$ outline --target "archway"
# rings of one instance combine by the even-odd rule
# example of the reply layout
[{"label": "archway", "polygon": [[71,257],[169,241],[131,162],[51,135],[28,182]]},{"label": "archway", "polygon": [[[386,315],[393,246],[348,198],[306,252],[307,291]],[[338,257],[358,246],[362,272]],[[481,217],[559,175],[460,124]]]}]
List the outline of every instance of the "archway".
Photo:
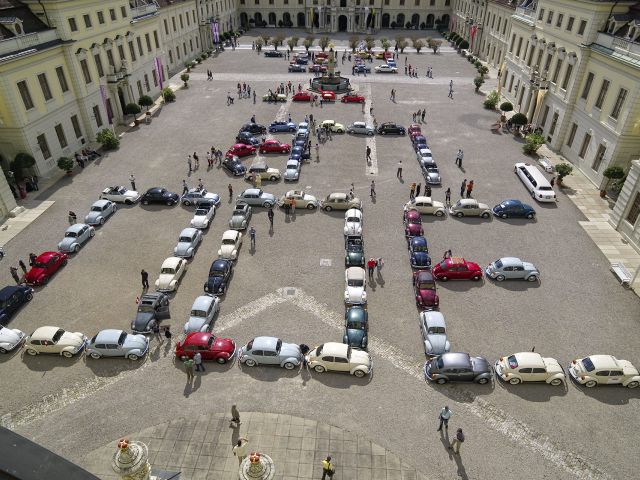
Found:
[{"label": "archway", "polygon": [[284,12],[283,15],[283,20],[282,20],[285,27],[289,27],[293,26],[293,24],[291,20],[291,17],[289,12]]},{"label": "archway", "polygon": [[413,14],[411,18],[411,23],[414,28],[416,28],[419,26],[420,22],[420,15],[416,13],[417,14]]},{"label": "archway", "polygon": [[316,28],[319,28],[319,10],[318,8],[314,8],[313,11],[313,19],[312,26]]},{"label": "archway", "polygon": [[374,24],[374,18],[373,14],[369,13],[366,19],[366,28],[373,28]]},{"label": "archway", "polygon": [[390,16],[388,13],[384,13],[382,16],[381,23],[381,28],[389,28],[390,26]]},{"label": "archway", "polygon": [[271,25],[275,26],[276,24],[276,15],[274,12],[270,12],[268,15],[268,24]]},{"label": "archway", "polygon": [[405,15],[402,13],[401,13],[397,15],[396,22],[398,28],[403,28],[405,24]]},{"label": "archway", "polygon": [[305,13],[301,12],[300,11],[297,15],[297,26],[300,27],[306,27],[306,18]]},{"label": "archway", "polygon": [[440,25],[446,29],[449,27],[450,19],[449,15],[448,14],[444,14],[441,18]]},{"label": "archway", "polygon": [[262,18],[262,14],[259,12],[255,12],[254,16],[255,24],[258,27],[262,26],[263,19]]},{"label": "archway", "polygon": [[428,14],[426,20],[426,27],[429,28],[433,28],[434,26],[434,15],[432,14]]},{"label": "archway", "polygon": [[249,23],[248,20],[248,16],[246,12],[242,12],[240,15],[240,20],[242,28],[245,29],[247,28]]},{"label": "archway", "polygon": [[338,18],[338,31],[346,31],[347,29],[348,24],[348,20],[346,15],[340,15]]}]

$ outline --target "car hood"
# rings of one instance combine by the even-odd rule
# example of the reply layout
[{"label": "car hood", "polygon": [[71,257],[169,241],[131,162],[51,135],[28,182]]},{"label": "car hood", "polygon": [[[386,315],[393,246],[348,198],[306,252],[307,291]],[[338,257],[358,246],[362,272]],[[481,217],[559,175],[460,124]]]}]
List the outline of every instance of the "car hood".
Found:
[{"label": "car hood", "polygon": [[69,249],[73,244],[78,242],[78,238],[76,237],[72,238],[70,237],[64,237],[58,245],[60,249]]},{"label": "car hood", "polygon": [[299,345],[295,344],[287,343],[282,343],[280,351],[280,357],[294,357],[300,359],[302,358],[302,356]]},{"label": "car hood", "polygon": [[103,212],[90,211],[85,217],[85,223],[88,223],[96,220],[102,216]]},{"label": "car hood", "polygon": [[359,365],[365,365],[370,367],[371,361],[370,355],[366,352],[361,350],[352,350],[351,355],[350,362],[352,366]]},{"label": "car hood", "polygon": [[216,276],[212,277],[208,277],[207,283],[208,291],[212,293],[216,293],[220,287],[224,284],[224,277],[220,276]]},{"label": "car hood", "polygon": [[239,227],[245,225],[246,225],[247,221],[246,222],[246,217],[239,215],[234,215],[230,220],[229,225],[233,227]]},{"label": "car hood", "polygon": [[149,328],[149,324],[155,317],[155,313],[147,312],[137,312],[136,317],[132,323],[132,330],[141,331],[145,331]]},{"label": "car hood", "polygon": [[418,289],[418,294],[423,300],[428,302],[434,304],[437,297],[437,295],[435,291],[430,289],[420,289],[419,291]]},{"label": "car hood", "polygon": [[346,329],[346,335],[351,346],[357,346],[357,347],[361,346],[363,339],[365,335],[365,331],[358,329]]},{"label": "car hood", "polygon": [[21,341],[25,334],[17,329],[10,329],[5,327],[0,330],[0,343],[6,343],[4,344],[14,345]]},{"label": "car hood", "polygon": [[366,291],[361,287],[347,286],[345,291],[347,299],[352,302],[364,302],[366,299]]},{"label": "car hood", "polygon": [[479,374],[489,372],[491,371],[490,368],[489,364],[487,360],[481,357],[471,357],[472,362],[473,370],[475,374]]},{"label": "car hood", "polygon": [[434,355],[440,355],[448,351],[449,347],[446,335],[438,334],[428,334],[427,337],[427,341],[430,343],[431,347],[430,353]]},{"label": "car hood", "polygon": [[44,268],[36,267],[32,267],[27,273],[25,276],[26,281],[29,282],[36,281],[40,278],[39,277],[45,273],[45,269]]},{"label": "car hood", "polygon": [[221,245],[220,250],[221,254],[224,256],[229,256],[236,250],[236,246],[234,245]]},{"label": "car hood", "polygon": [[193,247],[192,243],[183,242],[179,242],[175,248],[175,253],[181,254],[186,253],[189,249]]},{"label": "car hood", "polygon": [[76,347],[85,344],[85,339],[83,334],[79,332],[66,332],[65,332],[57,343],[56,345],[61,347],[72,346]]},{"label": "car hood", "polygon": [[176,278],[174,274],[160,274],[158,279],[158,283],[160,287],[166,287]]},{"label": "car hood", "polygon": [[147,339],[145,336],[137,334],[129,334],[126,338],[123,347],[125,349],[133,350],[134,349],[139,349],[143,351],[146,350],[148,343]]},{"label": "car hood", "polygon": [[190,317],[185,324],[184,329],[184,333],[196,332],[200,332],[203,326],[206,322],[206,319],[202,317]]}]

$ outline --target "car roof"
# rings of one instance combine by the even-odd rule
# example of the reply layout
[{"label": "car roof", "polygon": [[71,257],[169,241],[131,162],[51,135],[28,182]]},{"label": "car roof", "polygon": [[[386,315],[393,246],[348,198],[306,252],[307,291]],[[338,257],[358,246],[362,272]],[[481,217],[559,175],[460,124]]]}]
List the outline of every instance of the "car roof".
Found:
[{"label": "car roof", "polygon": [[68,227],[66,231],[69,232],[78,232],[84,227],[88,225],[82,223],[78,223]]},{"label": "car roof", "polygon": [[427,243],[427,241],[425,237],[421,236],[416,236],[411,238],[411,244],[414,245],[426,245]]},{"label": "car roof", "polygon": [[167,295],[161,292],[150,292],[152,293],[147,293],[141,296],[141,301],[145,301],[145,300],[154,302],[162,298],[163,297],[167,296]]},{"label": "car roof", "polygon": [[52,338],[59,329],[59,327],[51,326],[44,326],[38,328],[33,332],[31,336],[31,340],[48,340]]},{"label": "car roof", "polygon": [[205,295],[201,295],[196,298],[192,306],[192,309],[205,310],[207,310],[211,304],[215,302],[215,298],[213,296]]},{"label": "car roof", "polygon": [[341,193],[337,192],[338,193],[331,193],[328,197],[331,199],[346,199],[347,195],[345,193]]},{"label": "car roof", "polygon": [[352,306],[348,308],[346,312],[346,316],[348,319],[355,320],[360,320],[364,321],[366,319],[367,315],[366,316],[366,311],[363,307],[358,305],[359,306]]},{"label": "car roof", "polygon": [[350,216],[362,217],[362,211],[356,208],[351,208],[347,210],[345,214],[345,217]]},{"label": "car roof", "polygon": [[102,330],[96,335],[94,343],[116,343],[123,332],[123,330],[113,329],[106,329]]},{"label": "car roof", "polygon": [[363,268],[359,267],[350,267],[346,269],[346,273],[347,277],[352,278],[364,278],[365,276],[365,271]]},{"label": "car roof", "polygon": [[103,199],[101,199],[96,201],[91,205],[94,206],[102,206],[100,207],[113,203],[109,200]]},{"label": "car roof", "polygon": [[418,273],[416,280],[417,282],[424,281],[435,281],[431,272],[427,270],[423,270]]},{"label": "car roof", "polygon": [[212,269],[215,265],[216,268],[220,268],[228,266],[231,262],[228,260],[219,258],[213,261],[211,267]]},{"label": "car roof", "polygon": [[37,256],[36,260],[47,260],[56,255],[62,255],[58,252],[49,251],[45,252],[44,252]]},{"label": "car roof", "polygon": [[415,203],[419,202],[423,202],[432,203],[431,197],[423,196],[418,196],[414,198]]},{"label": "car roof", "polygon": [[266,162],[262,161],[256,161],[251,165],[250,169],[259,168],[267,168]]},{"label": "car roof", "polygon": [[163,187],[152,187],[147,190],[147,193],[157,193],[162,191],[165,190]]},{"label": "car roof", "polygon": [[366,123],[362,121],[356,121],[352,123],[354,124],[352,125],[357,126],[366,126]]},{"label": "car roof", "polygon": [[517,205],[521,204],[524,205],[520,200],[514,199],[507,199],[500,203],[503,203],[513,205]]},{"label": "car roof", "polygon": [[239,234],[240,233],[235,230],[226,230],[223,234],[222,238],[225,239],[235,239]]},{"label": "car roof", "polygon": [[469,354],[465,353],[446,353],[440,356],[440,357],[445,367],[466,367],[470,366],[470,358]]},{"label": "car roof", "polygon": [[0,300],[5,300],[15,293],[16,292],[22,290],[26,288],[25,286],[11,285],[5,287],[0,290]]},{"label": "car roof", "polygon": [[179,257],[169,257],[163,261],[161,269],[162,268],[174,268],[178,266],[178,265],[183,259]]},{"label": "car roof", "polygon": [[253,338],[253,350],[258,349],[262,349],[275,350],[277,343],[279,339],[275,337],[263,336]]},{"label": "car roof", "polygon": [[197,345],[208,344],[209,339],[214,335],[208,332],[190,332],[183,341],[183,345]]},{"label": "car roof", "polygon": [[332,342],[328,342],[323,345],[322,350],[322,355],[334,355],[347,356],[348,350],[348,345],[342,343]]},{"label": "car roof", "polygon": [[442,327],[446,327],[445,319],[442,313],[437,311],[423,311],[420,316],[426,319],[428,325],[438,327],[438,326]]},{"label": "car roof", "polygon": [[254,188],[249,188],[251,189],[247,189],[242,193],[246,194],[259,195],[261,191],[260,189]]},{"label": "car roof", "polygon": [[545,364],[543,358],[539,353],[533,352],[520,352],[514,354],[518,363],[519,367],[545,368]]},{"label": "car roof", "polygon": [[524,262],[522,260],[516,257],[502,257],[504,258],[500,258],[500,260],[503,264],[504,265],[512,266],[516,265],[520,265]]},{"label": "car roof", "polygon": [[468,199],[464,198],[466,199],[460,199],[458,203],[461,205],[477,205],[478,203],[479,202],[475,199]]},{"label": "car roof", "polygon": [[450,265],[454,265],[465,264],[466,262],[464,258],[462,257],[451,257],[445,260]]},{"label": "car roof", "polygon": [[194,228],[188,227],[189,228],[185,228],[181,231],[179,236],[191,236],[195,234],[198,230]]},{"label": "car roof", "polygon": [[611,368],[619,369],[624,368],[618,362],[616,358],[610,355],[592,355],[588,357],[591,361],[596,369],[600,369]]}]

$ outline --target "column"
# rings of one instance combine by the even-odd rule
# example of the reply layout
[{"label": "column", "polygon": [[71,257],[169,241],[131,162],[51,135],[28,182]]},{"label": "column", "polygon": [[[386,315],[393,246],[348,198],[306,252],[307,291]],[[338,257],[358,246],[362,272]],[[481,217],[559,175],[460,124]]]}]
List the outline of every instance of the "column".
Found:
[{"label": "column", "polygon": [[532,87],[531,90],[531,100],[528,111],[527,116],[529,123],[533,123],[533,117],[534,117],[537,105],[537,101],[538,93],[537,89]]}]

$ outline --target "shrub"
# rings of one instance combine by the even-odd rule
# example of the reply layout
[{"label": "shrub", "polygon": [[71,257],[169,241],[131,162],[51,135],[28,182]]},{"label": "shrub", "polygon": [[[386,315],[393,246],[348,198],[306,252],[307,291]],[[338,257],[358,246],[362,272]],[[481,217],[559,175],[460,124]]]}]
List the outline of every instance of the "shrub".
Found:
[{"label": "shrub", "polygon": [[467,57],[468,61],[471,62],[473,61],[474,57],[472,54],[468,54]]},{"label": "shrub", "polygon": [[433,54],[437,54],[440,47],[442,43],[442,41],[438,39],[428,39],[428,47],[433,50]]},{"label": "shrub", "polygon": [[162,95],[166,103],[167,102],[174,102],[176,98],[175,92],[169,87],[165,87],[162,91]]},{"label": "shrub", "polygon": [[132,103],[128,103],[130,104],[126,104],[123,111],[125,115],[136,115],[140,113],[141,111],[140,106],[139,108],[138,104]]},{"label": "shrub", "polygon": [[118,137],[114,134],[112,130],[105,128],[98,133],[96,137],[97,140],[102,146],[105,150],[112,150],[118,148],[120,141]]},{"label": "shrub", "polygon": [[467,49],[469,48],[469,44],[468,41],[464,40],[463,39],[459,45],[458,45],[460,49]]},{"label": "shrub", "polygon": [[375,46],[375,41],[374,37],[370,36],[366,36],[364,40],[367,49],[370,50]]},{"label": "shrub", "polygon": [[315,42],[315,37],[311,35],[310,35],[306,37],[303,42],[303,45],[308,53],[310,47],[313,46],[314,40]]},{"label": "shrub", "polygon": [[522,126],[527,124],[528,120],[525,114],[521,113],[515,113],[511,118],[511,123],[517,126]]},{"label": "shrub", "polygon": [[483,65],[482,64],[477,58],[474,62],[474,66],[477,68],[478,68]]},{"label": "shrub", "polygon": [[523,146],[523,150],[525,154],[529,154],[530,155],[536,152],[544,143],[544,138],[541,134],[537,133],[531,133],[525,137],[526,142]]},{"label": "shrub", "polygon": [[424,43],[422,40],[413,38],[415,39],[412,39],[413,47],[416,49],[417,53],[420,53],[422,48],[424,47]]},{"label": "shrub", "polygon": [[73,170],[74,164],[73,160],[71,158],[67,157],[60,157],[57,162],[57,164],[58,168],[68,173],[69,173]]},{"label": "shrub", "polygon": [[324,53],[325,50],[328,46],[330,42],[330,40],[328,36],[322,36],[319,40],[318,44],[321,48]]},{"label": "shrub", "polygon": [[503,102],[500,106],[500,110],[504,112],[508,112],[513,111],[513,105],[509,102]]},{"label": "shrub", "polygon": [[356,48],[360,40],[361,39],[357,36],[350,36],[348,42],[349,40],[349,46],[352,50],[352,54],[356,52]]},{"label": "shrub", "polygon": [[603,173],[603,176],[611,180],[612,179],[620,179],[624,177],[625,175],[624,171],[621,167],[617,166],[613,166],[606,168]]},{"label": "shrub", "polygon": [[397,42],[398,49],[399,48],[401,53],[404,53],[404,49],[408,46],[408,42],[404,39],[402,39]]},{"label": "shrub", "polygon": [[494,90],[489,93],[486,98],[484,102],[484,107],[491,110],[495,109],[496,106],[499,100],[498,92]]},{"label": "shrub", "polygon": [[475,90],[477,93],[484,82],[484,77],[480,76],[478,76],[474,78],[474,80]]},{"label": "shrub", "polygon": [[387,38],[383,38],[382,40],[381,38],[381,46],[384,50],[386,53],[391,46],[391,43]]},{"label": "shrub", "polygon": [[189,76],[187,73],[183,73],[180,77],[183,82],[184,82],[184,86],[185,88],[188,87],[188,83],[187,83],[190,77]]},{"label": "shrub", "polygon": [[30,155],[26,153],[21,152],[16,155],[11,163],[9,167],[14,174],[16,181],[20,180],[24,178],[23,170],[30,168],[36,163],[35,159]]},{"label": "shrub", "polygon": [[559,182],[560,181],[562,181],[566,176],[571,175],[573,170],[573,166],[567,163],[561,163],[555,166],[555,168],[558,175]]},{"label": "shrub", "polygon": [[149,107],[153,105],[154,101],[151,97],[147,95],[144,95],[140,97],[138,101],[138,105],[141,107],[146,107],[147,112],[149,108]]},{"label": "shrub", "polygon": [[487,66],[482,65],[477,68],[477,69],[479,73],[483,76],[488,74],[489,70]]},{"label": "shrub", "polygon": [[299,38],[294,36],[295,37],[292,37],[287,40],[287,44],[291,52],[293,52],[294,48],[298,45],[299,41]]}]

